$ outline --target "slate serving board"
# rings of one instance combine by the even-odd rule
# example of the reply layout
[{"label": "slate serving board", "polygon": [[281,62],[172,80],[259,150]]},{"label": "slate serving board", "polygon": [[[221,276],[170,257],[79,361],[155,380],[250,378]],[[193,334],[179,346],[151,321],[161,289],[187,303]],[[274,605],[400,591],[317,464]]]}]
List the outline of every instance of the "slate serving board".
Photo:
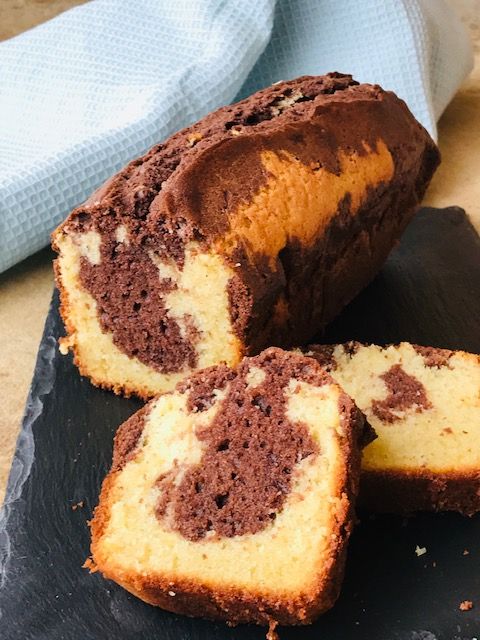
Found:
[{"label": "slate serving board", "polygon": [[[265,629],[245,625],[230,630],[226,625],[169,614],[140,602],[119,587],[80,568],[88,554],[89,536],[86,524],[97,501],[100,484],[110,464],[112,439],[117,426],[141,406],[140,401],[123,399],[95,388],[79,375],[70,358],[61,356],[55,343],[63,331],[58,312],[58,298],[55,294],[49,311],[7,491],[7,497],[0,524],[0,637],[6,640],[89,640],[93,639],[238,640],[264,638]],[[338,604],[311,627],[280,629],[281,639],[364,640],[456,640],[480,637],[480,516],[469,519],[453,514],[421,514],[409,519],[363,514],[351,540],[344,587]],[[418,214],[378,277],[334,322],[323,337],[327,341],[354,339],[384,343],[408,340],[422,344],[480,352],[480,240],[461,209],[451,207],[441,212],[425,209]],[[462,600],[473,600],[474,609],[464,612],[458,609]],[[416,545],[428,549],[424,555],[416,556]]]}]

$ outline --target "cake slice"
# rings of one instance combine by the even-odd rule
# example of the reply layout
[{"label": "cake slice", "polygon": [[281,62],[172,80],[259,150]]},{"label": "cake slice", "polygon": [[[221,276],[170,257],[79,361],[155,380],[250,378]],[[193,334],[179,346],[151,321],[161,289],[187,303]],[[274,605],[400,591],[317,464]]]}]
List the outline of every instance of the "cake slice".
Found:
[{"label": "cake slice", "polygon": [[382,347],[351,342],[343,345],[331,346],[312,345],[307,352],[321,363],[355,401],[377,433],[378,438],[366,448],[363,455],[360,500],[362,505],[376,511],[399,512],[411,512],[417,510],[451,510],[470,515],[480,510],[480,356],[467,353],[414,345],[404,342],[396,346]]},{"label": "cake slice", "polygon": [[199,371],[170,392],[155,399],[121,426],[115,438],[113,466],[105,480],[91,526],[92,540],[90,566],[144,600],[173,612],[225,620],[230,623],[251,622],[262,624],[304,624],[332,606],[339,593],[360,471],[361,448],[371,433],[357,407],[315,360],[272,347],[255,357],[244,359],[236,369],[221,365]]},{"label": "cake slice", "polygon": [[78,369],[97,385],[146,398],[171,389],[190,372],[223,362],[234,367],[244,355],[253,355],[270,346],[289,347],[307,342],[343,308],[376,274],[413,215],[440,159],[434,142],[400,99],[377,86],[356,83],[350,76],[334,73],[325,76],[300,78],[269,87],[236,104],[218,110],[151,149],[146,155],[132,162],[77,208],[53,234],[53,248],[59,253],[55,268],[67,336],[61,342],[62,353],[72,349]]}]

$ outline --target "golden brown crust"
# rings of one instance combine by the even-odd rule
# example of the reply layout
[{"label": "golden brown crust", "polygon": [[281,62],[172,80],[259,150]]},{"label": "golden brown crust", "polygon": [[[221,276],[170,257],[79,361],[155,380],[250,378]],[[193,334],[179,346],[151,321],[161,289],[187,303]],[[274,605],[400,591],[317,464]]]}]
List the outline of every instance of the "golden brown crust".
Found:
[{"label": "golden brown crust", "polygon": [[[328,563],[318,568],[317,580],[308,590],[293,599],[289,593],[282,597],[275,594],[271,596],[234,587],[214,588],[194,580],[180,579],[159,575],[144,575],[120,571],[102,556],[101,541],[109,522],[112,498],[117,476],[122,470],[112,470],[105,479],[102,488],[98,507],[90,524],[92,537],[91,551],[93,560],[89,565],[90,570],[100,570],[105,577],[115,581],[136,596],[149,603],[173,612],[193,616],[224,620],[231,624],[252,622],[267,625],[273,621],[287,625],[308,624],[332,606],[338,597],[343,577],[348,539],[353,528],[355,499],[358,492],[361,460],[361,447],[365,444],[366,432],[364,417],[348,396],[342,392],[340,396],[340,408],[344,435],[340,436],[344,463],[340,474],[336,479],[336,495],[341,496],[336,514],[335,525],[331,532],[332,545]],[[122,446],[120,430],[115,440],[114,457],[118,461],[121,457],[119,450]],[[316,362],[312,360],[312,366],[319,368]]]},{"label": "golden brown crust", "polygon": [[420,469],[412,471],[399,470],[377,471],[362,471],[361,486],[359,497],[359,506],[365,509],[381,513],[398,513],[408,514],[417,511],[456,511],[467,516],[471,516],[480,511],[480,471],[441,473],[435,473]]},{"label": "golden brown crust", "polygon": [[[309,624],[319,615],[332,607],[338,597],[343,576],[347,545],[346,544],[351,531],[350,524],[343,529],[338,527],[338,538],[330,560],[330,566],[323,568],[326,578],[320,577],[312,591],[296,599],[275,597],[268,598],[263,595],[236,588],[210,588],[204,584],[194,581],[157,576],[147,576],[109,571],[108,566],[97,566],[93,560],[93,570],[100,570],[104,577],[115,581],[139,598],[148,603],[172,612],[190,616],[226,621],[230,624],[249,623],[268,625],[272,619],[280,624],[289,625]],[[106,480],[101,496],[101,506],[97,508],[92,525],[92,558],[96,557],[96,543],[107,523],[108,495],[110,486],[114,480],[110,475]],[[339,513],[339,519],[350,519],[350,511],[347,507],[343,513]],[[317,595],[319,591],[323,593],[320,601]]]}]

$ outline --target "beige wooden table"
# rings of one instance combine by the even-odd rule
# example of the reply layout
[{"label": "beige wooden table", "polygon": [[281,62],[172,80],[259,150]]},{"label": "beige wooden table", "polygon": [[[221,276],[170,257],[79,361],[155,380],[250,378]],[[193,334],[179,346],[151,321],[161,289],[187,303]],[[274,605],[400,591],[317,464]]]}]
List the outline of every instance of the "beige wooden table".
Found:
[{"label": "beige wooden table", "polygon": [[[50,251],[44,250],[0,276],[0,498],[1,502],[35,361],[36,353],[53,287]],[[443,157],[443,162],[435,177],[425,200],[425,204],[441,207],[451,205],[459,205],[466,209],[480,232],[480,0],[451,0],[452,4],[458,5],[472,33],[476,50],[476,65],[473,73],[461,88],[443,115],[439,124],[439,144]],[[37,24],[74,5],[81,4],[83,0],[0,0],[0,40],[5,39]]]}]

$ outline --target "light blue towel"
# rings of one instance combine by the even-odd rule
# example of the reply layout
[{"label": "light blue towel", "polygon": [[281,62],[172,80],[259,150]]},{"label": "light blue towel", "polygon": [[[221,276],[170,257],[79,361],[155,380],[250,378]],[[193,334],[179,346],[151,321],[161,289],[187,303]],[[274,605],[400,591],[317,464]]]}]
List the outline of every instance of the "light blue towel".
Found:
[{"label": "light blue towel", "polygon": [[211,110],[273,82],[305,74],[320,74],[334,70],[351,73],[360,81],[375,82],[398,93],[435,137],[436,121],[473,64],[470,47],[463,25],[442,0],[241,0],[97,0],[62,14],[57,18],[0,45],[0,272],[49,243],[49,234],[63,218],[109,176],[157,142]]}]

